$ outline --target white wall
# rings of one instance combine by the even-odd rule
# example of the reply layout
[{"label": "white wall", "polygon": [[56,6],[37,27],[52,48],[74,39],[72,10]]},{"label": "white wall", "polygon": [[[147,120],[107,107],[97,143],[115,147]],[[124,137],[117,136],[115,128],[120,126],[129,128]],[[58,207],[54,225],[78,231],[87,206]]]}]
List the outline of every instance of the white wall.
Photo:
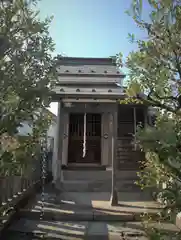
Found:
[{"label": "white wall", "polygon": [[48,131],[47,132],[47,136],[49,137],[53,137],[54,139],[56,132],[56,125],[57,125],[54,121],[49,127]]},{"label": "white wall", "polygon": [[23,136],[27,136],[27,135],[32,133],[32,127],[28,124],[29,123],[25,121],[25,122],[22,123],[22,127],[18,127],[18,135]]},{"label": "white wall", "polygon": [[55,138],[56,134],[57,125],[54,121],[50,126],[47,132],[47,141],[48,149],[51,149],[53,151],[54,146],[55,142]]},{"label": "white wall", "polygon": [[[27,123],[29,122],[24,122],[23,124],[22,122],[22,127],[19,127],[18,130],[18,134],[21,136],[27,136],[27,135],[32,133],[32,127]],[[49,127],[47,133],[47,137],[50,138],[55,138],[56,130],[56,124],[54,121]]]}]

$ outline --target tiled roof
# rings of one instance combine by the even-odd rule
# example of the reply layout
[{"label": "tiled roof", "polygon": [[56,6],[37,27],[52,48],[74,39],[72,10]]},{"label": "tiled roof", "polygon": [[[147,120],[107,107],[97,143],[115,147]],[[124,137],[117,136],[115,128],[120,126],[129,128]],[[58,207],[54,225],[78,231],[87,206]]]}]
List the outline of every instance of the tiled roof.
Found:
[{"label": "tiled roof", "polygon": [[113,75],[118,76],[123,78],[124,77],[126,76],[115,66],[113,65],[108,66],[104,65],[85,65],[77,66],[71,65],[73,66],[60,65],[57,69],[58,74],[65,75],[78,74],[81,76],[86,74],[93,75],[93,76],[98,74],[103,75],[110,76],[108,75]]},{"label": "tiled roof", "polygon": [[100,96],[111,97],[124,95],[124,89],[119,87],[109,88],[93,87],[95,88],[87,87],[81,87],[63,86],[58,86],[52,91],[58,95],[63,96],[69,97],[74,96],[78,97],[80,96],[84,96],[84,97],[88,96],[92,96],[92,97],[96,96]]},{"label": "tiled roof", "polygon": [[59,96],[66,97],[79,96],[83,97],[84,96],[89,96],[91,99],[95,96],[118,96],[124,93],[122,88],[116,85],[118,82],[122,87],[122,81],[125,76],[117,67],[113,62],[111,58],[80,58],[60,57],[58,63],[57,67],[57,71],[59,76],[59,80],[57,86],[54,90],[54,94]]},{"label": "tiled roof", "polygon": [[115,65],[115,63],[111,57],[105,58],[99,58],[95,57],[97,58],[90,57],[92,58],[88,57],[72,57],[58,56],[58,63],[62,65],[95,65],[93,64],[100,65]]}]

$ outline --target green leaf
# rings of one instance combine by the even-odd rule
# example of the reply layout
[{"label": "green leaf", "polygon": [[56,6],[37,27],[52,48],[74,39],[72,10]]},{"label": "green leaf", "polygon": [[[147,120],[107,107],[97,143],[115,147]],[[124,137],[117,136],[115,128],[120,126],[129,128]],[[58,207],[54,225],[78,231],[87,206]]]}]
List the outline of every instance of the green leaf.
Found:
[{"label": "green leaf", "polygon": [[[126,92],[127,98],[120,101],[120,104],[140,104],[136,94],[144,92],[148,97],[143,102],[157,109],[156,115],[151,117],[156,118],[154,126],[145,125],[145,128],[137,128],[136,139],[137,143],[145,153],[145,160],[143,160],[144,169],[139,174],[140,179],[139,184],[141,188],[150,187],[157,188],[160,196],[160,201],[167,206],[161,216],[158,216],[160,221],[162,220],[175,219],[176,213],[181,211],[181,206],[180,202],[181,196],[181,140],[181,106],[179,98],[172,90],[174,85],[178,94],[181,92],[181,71],[180,64],[181,42],[181,9],[179,1],[173,1],[169,0],[163,1],[149,0],[150,8],[154,10],[150,13],[150,19],[146,22],[148,11],[145,7],[141,9],[142,2],[134,0],[132,3],[131,13],[133,20],[144,33],[140,36],[144,36],[134,42],[135,46],[133,51],[129,54],[126,60],[126,66],[128,70],[128,84]],[[160,239],[161,235],[159,231],[150,231],[150,239]],[[143,20],[141,17],[141,11],[145,17]],[[132,35],[129,33],[129,39],[132,39]],[[167,188],[163,189],[164,184]],[[149,112],[149,115],[154,114]]]},{"label": "green leaf", "polygon": [[[0,127],[0,140],[5,142],[5,135],[9,143],[17,141],[20,145],[18,148],[15,144],[9,144],[7,149],[0,148],[0,154],[2,165],[0,163],[0,171],[4,174],[8,174],[13,171],[12,168],[17,169],[14,164],[25,165],[28,158],[37,152],[37,143],[32,143],[43,135],[47,128],[49,123],[48,117],[45,115],[35,114],[45,107],[49,102],[49,96],[51,88],[57,81],[56,64],[56,60],[52,57],[52,53],[54,44],[48,32],[51,17],[44,20],[39,20],[38,12],[34,11],[29,1],[16,0],[16,1],[7,2],[6,4],[0,4],[0,18],[1,22],[0,31],[1,40],[0,55],[0,108],[1,112]],[[20,141],[17,135],[17,128],[20,127],[23,122],[30,122],[35,125],[34,128],[33,134],[28,136],[28,140]],[[20,154],[20,147],[22,152]]]}]

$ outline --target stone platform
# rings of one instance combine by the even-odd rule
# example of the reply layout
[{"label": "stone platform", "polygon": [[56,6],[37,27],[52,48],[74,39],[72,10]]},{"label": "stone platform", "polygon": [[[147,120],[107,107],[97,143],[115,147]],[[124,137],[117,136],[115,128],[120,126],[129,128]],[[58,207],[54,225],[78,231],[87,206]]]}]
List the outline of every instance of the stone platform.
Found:
[{"label": "stone platform", "polygon": [[[40,220],[40,216],[42,204],[40,193],[36,195],[35,199],[29,202],[26,208],[21,210],[18,217],[20,219],[14,223],[7,231],[6,235],[6,239],[11,240],[23,239],[24,240],[43,238],[53,240],[57,239],[70,240],[90,239],[131,240],[135,239],[144,240],[148,240],[148,239],[143,229],[142,223],[140,221],[140,214],[147,212],[155,214],[160,210],[160,206],[149,198],[147,194],[119,192],[119,205],[115,207],[111,207],[109,201],[110,197],[110,193],[106,192],[86,192],[82,193],[78,192],[73,192],[63,193],[56,199],[55,193],[49,185],[46,189],[44,205],[44,214],[43,219]],[[157,224],[156,222],[155,227],[171,233],[178,231],[178,229],[172,224]]]},{"label": "stone platform", "polygon": [[[151,199],[149,194],[142,192],[143,193],[129,192],[119,192],[118,195],[119,201],[118,206],[114,207],[110,206],[110,200],[111,194],[108,192],[64,192],[60,194],[57,199],[55,194],[50,187],[47,187],[45,195],[44,206],[44,219],[49,220],[53,219],[59,221],[95,221],[129,221],[140,220],[140,214],[147,213],[153,214],[157,214],[161,207],[155,202]],[[29,219],[39,219],[40,214],[42,207],[42,203],[41,194],[37,194],[35,199],[24,209],[19,212],[20,217],[27,217],[27,215]]]},{"label": "stone platform", "polygon": [[[137,240],[135,239],[144,240],[149,240],[145,233],[141,222],[109,222],[83,221],[79,222],[71,221],[45,221],[39,220],[19,219],[13,226],[9,228],[9,232],[6,236],[8,240],[21,240],[37,239],[44,238],[48,240],[54,240],[58,239],[65,240],[81,240],[90,239],[95,240],[99,239],[106,240]],[[179,230],[172,224],[167,224],[152,224],[151,226],[165,232],[164,239],[167,240],[173,239],[171,236]]]}]

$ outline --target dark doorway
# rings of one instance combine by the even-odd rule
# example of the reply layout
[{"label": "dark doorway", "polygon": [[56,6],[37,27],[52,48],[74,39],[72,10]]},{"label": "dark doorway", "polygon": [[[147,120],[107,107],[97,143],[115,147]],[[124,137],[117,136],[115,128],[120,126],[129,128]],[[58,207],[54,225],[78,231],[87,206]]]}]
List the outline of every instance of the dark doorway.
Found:
[{"label": "dark doorway", "polygon": [[68,158],[68,162],[71,163],[100,163],[101,161],[101,114],[97,114],[91,113],[86,114],[86,153],[84,157],[83,156],[84,131],[84,113],[77,113],[73,114],[74,113],[70,114],[69,125],[69,139]]}]

